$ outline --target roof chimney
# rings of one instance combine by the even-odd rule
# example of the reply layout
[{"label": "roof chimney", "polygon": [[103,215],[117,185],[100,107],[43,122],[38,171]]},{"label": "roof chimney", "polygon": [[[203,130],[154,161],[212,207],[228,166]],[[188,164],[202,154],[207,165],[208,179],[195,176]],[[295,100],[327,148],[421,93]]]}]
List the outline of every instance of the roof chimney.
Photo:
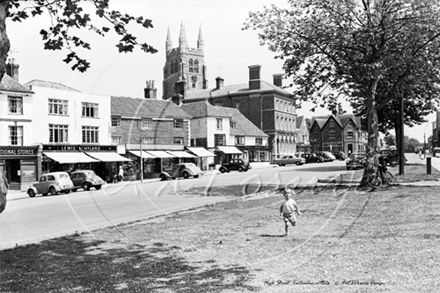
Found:
[{"label": "roof chimney", "polygon": [[146,87],[144,90],[144,97],[147,99],[157,99],[157,90],[154,86],[154,80],[147,80],[146,83]]},{"label": "roof chimney", "polygon": [[283,74],[273,74],[273,83],[275,86],[282,87],[282,82]]},{"label": "roof chimney", "polygon": [[15,59],[14,58],[10,58],[12,59],[9,59],[7,64],[6,65],[6,74],[7,74],[18,82],[19,82],[19,65],[15,63]]},{"label": "roof chimney", "polygon": [[223,88],[224,83],[224,79],[220,77],[218,77],[214,80],[216,80],[216,89],[218,90],[222,88]]},{"label": "roof chimney", "polygon": [[260,75],[261,65],[252,65],[247,67],[249,67],[249,90],[259,90],[261,87]]}]

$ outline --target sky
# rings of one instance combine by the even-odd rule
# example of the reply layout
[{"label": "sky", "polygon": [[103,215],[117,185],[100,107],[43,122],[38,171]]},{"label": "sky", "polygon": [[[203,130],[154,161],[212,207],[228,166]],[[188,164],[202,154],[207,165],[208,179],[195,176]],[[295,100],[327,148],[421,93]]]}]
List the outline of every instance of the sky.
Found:
[{"label": "sky", "polygon": [[[91,63],[91,67],[84,73],[74,72],[62,61],[68,53],[67,51],[45,51],[39,31],[50,26],[50,18],[42,16],[29,19],[20,23],[7,21],[7,29],[11,44],[11,56],[20,66],[19,77],[22,84],[35,79],[58,82],[86,93],[101,95],[108,95],[134,97],[142,97],[147,80],[154,80],[160,98],[162,93],[163,67],[165,63],[165,44],[168,28],[173,42],[173,47],[177,47],[181,24],[184,24],[189,47],[196,48],[199,28],[201,26],[205,47],[205,62],[207,69],[209,88],[215,87],[215,78],[220,75],[224,80],[225,85],[248,82],[248,65],[261,65],[261,79],[272,83],[272,74],[283,73],[281,60],[274,58],[275,54],[259,44],[258,31],[241,29],[250,11],[259,11],[266,5],[287,6],[287,0],[185,0],[111,0],[110,8],[152,20],[154,28],[144,29],[138,26],[130,26],[140,42],[145,42],[159,50],[157,54],[148,54],[136,49],[133,53],[118,53],[116,46],[118,38],[115,34],[109,34],[104,38],[86,31],[81,31],[77,34],[92,45],[92,50],[83,52],[83,56]],[[423,142],[424,136],[429,137],[432,132],[431,122],[435,121],[435,115],[427,116],[429,122],[413,128],[406,128],[404,134]],[[309,111],[312,105],[306,103],[296,114],[308,117],[329,114],[325,109],[319,109],[314,113]],[[352,111],[347,107],[347,113]]]}]

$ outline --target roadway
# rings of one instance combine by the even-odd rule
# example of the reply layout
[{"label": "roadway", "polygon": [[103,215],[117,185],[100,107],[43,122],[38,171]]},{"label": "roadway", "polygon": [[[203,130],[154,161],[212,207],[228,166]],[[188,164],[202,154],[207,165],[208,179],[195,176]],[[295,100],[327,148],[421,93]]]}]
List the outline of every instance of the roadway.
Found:
[{"label": "roadway", "polygon": [[[345,172],[345,160],[320,164],[316,163],[301,166],[289,165],[282,167],[274,166],[241,172],[232,171],[224,174],[208,174],[196,179],[178,180],[162,182],[135,182],[105,185],[100,191],[92,190],[88,192],[80,190],[66,195],[44,196],[38,195],[33,198],[24,197],[17,200],[9,200],[6,209],[0,216],[0,250],[20,245],[30,244],[57,237],[77,233],[90,232],[95,229],[135,221],[228,200],[253,192],[255,184],[272,188],[280,187],[285,185],[312,184],[316,182],[318,178],[323,178]],[[250,188],[243,188],[252,184]]]}]

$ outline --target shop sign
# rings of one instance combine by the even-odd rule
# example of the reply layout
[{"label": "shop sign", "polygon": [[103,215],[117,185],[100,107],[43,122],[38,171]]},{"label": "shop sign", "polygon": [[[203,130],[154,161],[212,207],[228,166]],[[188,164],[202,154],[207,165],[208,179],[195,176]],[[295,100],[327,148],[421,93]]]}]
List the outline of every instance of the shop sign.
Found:
[{"label": "shop sign", "polygon": [[38,154],[38,150],[39,146],[31,147],[12,146],[8,146],[6,147],[0,147],[0,156],[35,156]]},{"label": "shop sign", "polygon": [[111,151],[116,152],[117,146],[115,145],[43,145],[43,151],[79,151],[90,152]]}]

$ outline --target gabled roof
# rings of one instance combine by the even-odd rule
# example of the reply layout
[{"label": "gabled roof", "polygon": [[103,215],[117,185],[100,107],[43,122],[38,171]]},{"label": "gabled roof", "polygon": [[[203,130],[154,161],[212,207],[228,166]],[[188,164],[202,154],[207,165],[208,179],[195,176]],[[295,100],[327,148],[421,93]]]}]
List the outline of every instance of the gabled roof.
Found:
[{"label": "gabled roof", "polygon": [[1,81],[0,82],[0,91],[16,92],[21,93],[30,94],[34,94],[34,92],[28,89],[13,78],[8,75],[5,73]]},{"label": "gabled roof", "polygon": [[163,118],[191,119],[193,117],[178,107],[177,105],[170,101],[162,100],[139,98],[123,97],[111,96],[111,114],[113,115],[133,117],[156,118],[160,117]]},{"label": "gabled roof", "polygon": [[46,81],[35,79],[31,81],[24,84],[25,87],[31,89],[33,85],[34,86],[50,88],[58,89],[63,90],[67,90],[77,92],[81,92],[77,90],[60,83],[54,82]]},{"label": "gabled roof", "polygon": [[358,127],[361,127],[361,119],[353,114],[341,114],[337,116],[336,116],[332,114],[331,115],[323,116],[312,117],[312,126],[315,121],[318,124],[319,128],[323,128],[328,121],[332,118],[343,128],[345,128],[349,121],[352,120],[354,124]]},{"label": "gabled roof", "polygon": [[214,88],[210,89],[198,90],[188,91],[186,96],[184,100],[200,100],[208,98],[213,98],[231,95],[232,94],[249,93],[253,93],[263,91],[274,91],[284,95],[291,95],[291,93],[279,87],[265,81],[260,80],[260,89],[252,90],[249,89],[249,83],[226,85],[219,89]]},{"label": "gabled roof", "polygon": [[304,120],[304,116],[297,116],[296,123],[296,128],[299,129],[301,127],[302,123]]},{"label": "gabled roof", "polygon": [[223,110],[226,107],[219,107],[211,105],[209,102],[205,101],[200,101],[202,102],[196,102],[188,104],[183,104],[179,107],[194,118],[207,117],[231,117],[231,114]]}]

